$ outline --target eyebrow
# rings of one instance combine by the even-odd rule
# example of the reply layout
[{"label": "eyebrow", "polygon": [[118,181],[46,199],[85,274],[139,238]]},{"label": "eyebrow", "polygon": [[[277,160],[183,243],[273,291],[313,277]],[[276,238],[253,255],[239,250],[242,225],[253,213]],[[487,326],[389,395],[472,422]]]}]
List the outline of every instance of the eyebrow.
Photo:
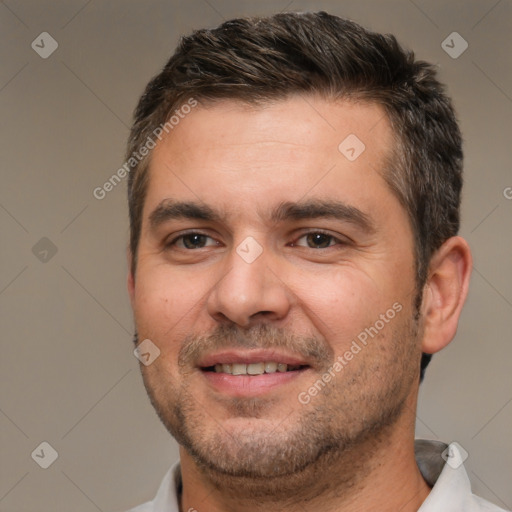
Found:
[{"label": "eyebrow", "polygon": [[[282,202],[271,212],[270,219],[273,223],[294,220],[302,220],[322,218],[330,218],[350,223],[369,234],[376,232],[375,225],[371,218],[360,209],[337,200],[323,199],[312,199],[298,202]],[[217,222],[222,222],[224,216],[207,205],[196,202],[186,201],[178,201],[171,199],[165,199],[153,210],[149,217],[151,228],[155,229],[162,224],[170,220],[181,219],[199,220]]]}]

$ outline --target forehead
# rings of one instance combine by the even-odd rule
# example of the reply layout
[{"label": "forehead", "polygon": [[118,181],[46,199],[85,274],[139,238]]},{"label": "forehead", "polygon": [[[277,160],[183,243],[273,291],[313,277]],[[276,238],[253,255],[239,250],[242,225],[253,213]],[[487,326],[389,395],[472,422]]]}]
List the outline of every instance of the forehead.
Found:
[{"label": "forehead", "polygon": [[[391,128],[387,117],[382,106],[373,102],[340,100],[331,101],[315,96],[307,96],[298,95],[281,100],[254,105],[234,100],[222,100],[201,104],[179,119],[175,116],[177,123],[157,146],[155,153],[171,149],[195,150],[189,156],[197,155],[202,150],[210,151],[221,145],[234,144],[263,145],[267,143],[295,144],[311,149],[322,147],[330,152],[337,149],[338,143],[351,134],[357,136],[372,152],[378,149],[383,149],[391,144]],[[256,156],[262,156],[256,148]]]},{"label": "forehead", "polygon": [[152,154],[146,210],[153,208],[161,200],[171,196],[221,204],[243,208],[247,201],[265,203],[280,195],[280,200],[297,200],[311,193],[368,201],[370,189],[385,191],[387,187],[381,175],[393,144],[391,127],[383,108],[378,105],[363,102],[331,101],[315,97],[298,96],[262,105],[254,106],[231,100],[225,100],[195,107],[158,143]]}]

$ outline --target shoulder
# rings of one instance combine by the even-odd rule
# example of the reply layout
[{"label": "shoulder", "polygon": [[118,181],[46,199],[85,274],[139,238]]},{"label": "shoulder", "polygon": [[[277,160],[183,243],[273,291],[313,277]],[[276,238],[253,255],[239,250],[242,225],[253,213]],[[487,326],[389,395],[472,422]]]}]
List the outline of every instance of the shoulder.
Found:
[{"label": "shoulder", "polygon": [[472,493],[470,480],[463,464],[468,454],[458,443],[454,442],[448,445],[437,441],[423,440],[416,440],[415,451],[418,466],[425,480],[431,487],[431,491],[420,508],[418,512],[458,512],[462,511],[467,512],[509,512]]}]

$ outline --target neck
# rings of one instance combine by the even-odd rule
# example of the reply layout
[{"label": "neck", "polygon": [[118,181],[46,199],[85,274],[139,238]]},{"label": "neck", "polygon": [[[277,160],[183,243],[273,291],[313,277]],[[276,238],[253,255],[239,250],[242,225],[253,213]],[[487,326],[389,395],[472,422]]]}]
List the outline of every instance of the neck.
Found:
[{"label": "neck", "polygon": [[207,510],[211,512],[232,512],[243,510],[250,512],[268,512],[306,510],[321,510],[325,512],[371,511],[388,512],[416,512],[430,491],[417,466],[414,454],[414,415],[409,413],[415,410],[415,404],[408,404],[405,408],[407,412],[393,425],[379,435],[366,440],[341,454],[329,454],[293,477],[273,478],[263,482],[217,475],[200,468],[184,449],[180,449],[183,490],[180,511],[187,512]]}]

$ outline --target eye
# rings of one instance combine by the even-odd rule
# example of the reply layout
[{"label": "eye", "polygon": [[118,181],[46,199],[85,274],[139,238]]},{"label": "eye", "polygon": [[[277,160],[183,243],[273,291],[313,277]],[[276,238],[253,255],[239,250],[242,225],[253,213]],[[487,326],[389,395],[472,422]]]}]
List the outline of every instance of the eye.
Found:
[{"label": "eye", "polygon": [[296,240],[298,241],[292,244],[293,245],[303,246],[305,245],[297,243],[297,242],[303,239],[305,239],[308,248],[317,249],[323,249],[331,247],[338,244],[344,244],[341,240],[327,233],[320,231],[316,231],[314,232],[306,233]]},{"label": "eye", "polygon": [[[210,237],[204,234],[197,232],[191,232],[189,233],[183,234],[175,238],[167,244],[167,247],[176,247],[182,249],[191,250],[200,249],[209,245],[218,245],[218,243]],[[210,240],[214,243],[206,244],[207,240]]]},{"label": "eye", "polygon": [[[220,243],[209,236],[199,232],[190,232],[179,235],[166,244],[166,248],[175,248],[187,251],[201,249],[210,246],[218,246]],[[295,246],[299,246],[317,250],[330,248],[336,245],[344,245],[345,243],[341,240],[328,233],[321,231],[316,231],[303,234],[298,240],[290,245]],[[305,242],[299,242],[305,239]]]}]

